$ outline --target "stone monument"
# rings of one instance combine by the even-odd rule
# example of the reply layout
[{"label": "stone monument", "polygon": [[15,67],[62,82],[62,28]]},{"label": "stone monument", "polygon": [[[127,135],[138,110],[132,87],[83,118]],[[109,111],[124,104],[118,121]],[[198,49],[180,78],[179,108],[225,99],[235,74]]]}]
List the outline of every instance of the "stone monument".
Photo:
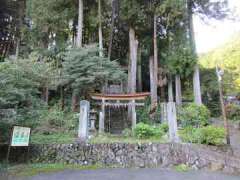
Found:
[{"label": "stone monument", "polygon": [[79,126],[78,135],[79,139],[84,141],[87,140],[88,137],[88,133],[89,119],[90,103],[88,101],[84,100],[82,101],[80,101],[80,111],[79,122]]}]

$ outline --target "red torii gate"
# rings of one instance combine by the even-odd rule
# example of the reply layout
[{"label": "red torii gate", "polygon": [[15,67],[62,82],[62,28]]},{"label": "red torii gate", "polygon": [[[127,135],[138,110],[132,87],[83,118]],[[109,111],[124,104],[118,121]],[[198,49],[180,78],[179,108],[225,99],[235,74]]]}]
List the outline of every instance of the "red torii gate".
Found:
[{"label": "red torii gate", "polygon": [[[142,92],[144,93],[139,93],[121,94],[94,94],[90,97],[95,100],[101,100],[101,110],[99,118],[99,133],[103,133],[104,132],[105,114],[105,107],[111,107],[115,108],[120,107],[129,107],[131,108],[131,112],[132,128],[135,128],[136,124],[136,106],[144,106],[144,103],[139,102],[138,104],[136,101],[144,100],[151,94],[148,92]],[[121,101],[126,101],[124,102],[119,102]]]}]

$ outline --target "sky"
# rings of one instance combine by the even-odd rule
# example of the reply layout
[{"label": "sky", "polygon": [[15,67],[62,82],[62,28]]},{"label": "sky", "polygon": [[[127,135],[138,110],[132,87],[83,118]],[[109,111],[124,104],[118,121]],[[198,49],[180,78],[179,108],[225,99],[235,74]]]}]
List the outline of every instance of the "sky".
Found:
[{"label": "sky", "polygon": [[[217,20],[212,20],[207,24],[200,19],[199,17],[195,16],[194,17],[194,21],[195,37],[196,41],[197,51],[199,54],[206,53],[222,45],[230,39],[235,34],[239,32],[240,32],[240,22],[227,20],[215,21]],[[233,9],[235,9],[240,18],[240,0],[228,0],[229,2],[229,6]]]}]

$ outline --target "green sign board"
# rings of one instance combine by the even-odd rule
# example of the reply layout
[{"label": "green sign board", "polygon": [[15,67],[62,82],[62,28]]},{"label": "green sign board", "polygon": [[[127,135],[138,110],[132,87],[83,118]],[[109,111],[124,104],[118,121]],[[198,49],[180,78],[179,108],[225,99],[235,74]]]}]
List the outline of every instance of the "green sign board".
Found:
[{"label": "green sign board", "polygon": [[28,146],[29,144],[30,133],[31,129],[26,127],[14,126],[13,129],[12,137],[11,146]]}]

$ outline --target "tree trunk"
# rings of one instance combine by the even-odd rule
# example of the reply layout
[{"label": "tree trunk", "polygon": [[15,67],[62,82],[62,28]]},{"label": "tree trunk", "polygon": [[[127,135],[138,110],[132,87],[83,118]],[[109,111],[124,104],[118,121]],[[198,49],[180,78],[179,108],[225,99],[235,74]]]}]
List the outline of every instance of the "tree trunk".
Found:
[{"label": "tree trunk", "polygon": [[109,60],[111,58],[112,48],[113,40],[114,32],[114,28],[115,14],[115,0],[112,0],[112,7],[111,22],[110,33],[110,37],[108,51],[108,56]]},{"label": "tree trunk", "polygon": [[20,47],[20,38],[17,38],[16,43],[16,49],[15,56],[15,60],[18,60]]},{"label": "tree trunk", "polygon": [[72,110],[73,112],[77,112],[78,110],[78,105],[79,97],[77,92],[73,91],[72,96]]},{"label": "tree trunk", "polygon": [[[188,12],[189,28],[190,46],[192,48],[192,52],[195,57],[197,58],[196,52],[195,37],[194,33],[193,18],[193,14],[192,7],[193,3],[192,0],[188,0],[187,2]],[[199,67],[197,63],[194,68],[193,82],[194,100],[196,104],[201,105],[202,103],[201,93],[200,80],[200,76]]]},{"label": "tree trunk", "polygon": [[198,105],[202,105],[201,91],[200,80],[200,76],[199,67],[197,64],[194,69],[193,81],[194,91],[194,99],[196,104]]},{"label": "tree trunk", "polygon": [[155,92],[154,97],[152,104],[157,104],[157,97],[158,99],[157,95],[158,81],[158,54],[157,39],[157,17],[155,13],[154,15],[154,35],[153,39],[154,53],[154,58],[153,69],[154,75],[153,73],[154,77],[153,76],[154,80],[154,87],[153,85],[154,91],[153,90],[154,94]]},{"label": "tree trunk", "polygon": [[154,54],[153,58],[152,55],[149,60],[150,78],[151,96],[151,112],[154,114],[155,111],[157,106],[157,93],[158,75],[158,57],[157,40],[157,17],[158,16],[154,15],[154,25],[153,42],[153,46]]},{"label": "tree trunk", "polygon": [[160,87],[160,98],[162,102],[166,102],[165,91],[165,86],[161,86],[163,87]]},{"label": "tree trunk", "polygon": [[79,10],[78,14],[79,12],[78,17],[78,24],[77,39],[77,43],[76,41],[77,47],[81,48],[82,47],[83,37],[83,0],[79,0]]},{"label": "tree trunk", "polygon": [[141,92],[142,92],[142,65],[141,52],[141,48],[139,48],[138,55],[138,61],[137,76],[137,81],[138,91]]},{"label": "tree trunk", "polygon": [[[78,48],[81,48],[83,45],[83,0],[79,0],[79,5],[78,20],[77,37],[76,44]],[[78,102],[79,96],[78,98],[78,93],[74,92],[74,91],[73,89],[72,96],[72,111],[76,112],[78,107]]]},{"label": "tree trunk", "polygon": [[128,85],[128,89],[129,93],[135,93],[136,91],[136,86],[137,64],[137,54],[138,46],[138,42],[135,36],[135,30],[131,27],[130,26],[129,35],[130,57],[130,72],[128,72],[129,80]]},{"label": "tree trunk", "polygon": [[182,98],[181,83],[181,79],[180,75],[176,75],[175,78],[175,95],[176,99],[175,97],[176,101],[176,105],[178,106],[181,106],[182,104]]},{"label": "tree trunk", "polygon": [[149,61],[149,65],[150,79],[150,83],[151,99],[151,108],[154,109],[157,103],[157,98],[156,85],[154,77],[154,60],[153,56],[150,56]]},{"label": "tree trunk", "polygon": [[47,86],[43,88],[42,91],[42,100],[47,104],[48,104],[49,98],[49,90]]},{"label": "tree trunk", "polygon": [[168,80],[168,101],[170,102],[174,102],[173,95],[173,90],[172,83],[172,79],[171,76]]},{"label": "tree trunk", "polygon": [[[137,56],[138,46],[138,42],[135,36],[135,30],[131,27],[130,26],[129,33],[129,61],[128,84],[128,93],[136,93],[136,85],[137,67]],[[133,122],[131,123],[133,124],[134,123],[133,120],[134,122],[135,117],[133,117],[133,112],[135,107],[134,107],[131,105],[129,105],[128,108],[128,120]]]},{"label": "tree trunk", "polygon": [[102,26],[102,21],[101,6],[101,0],[98,0],[98,9],[99,23],[99,56],[102,57],[103,57],[103,41]]},{"label": "tree trunk", "polygon": [[60,88],[60,105],[62,112],[64,110],[65,104],[65,99],[64,88],[62,85]]}]

